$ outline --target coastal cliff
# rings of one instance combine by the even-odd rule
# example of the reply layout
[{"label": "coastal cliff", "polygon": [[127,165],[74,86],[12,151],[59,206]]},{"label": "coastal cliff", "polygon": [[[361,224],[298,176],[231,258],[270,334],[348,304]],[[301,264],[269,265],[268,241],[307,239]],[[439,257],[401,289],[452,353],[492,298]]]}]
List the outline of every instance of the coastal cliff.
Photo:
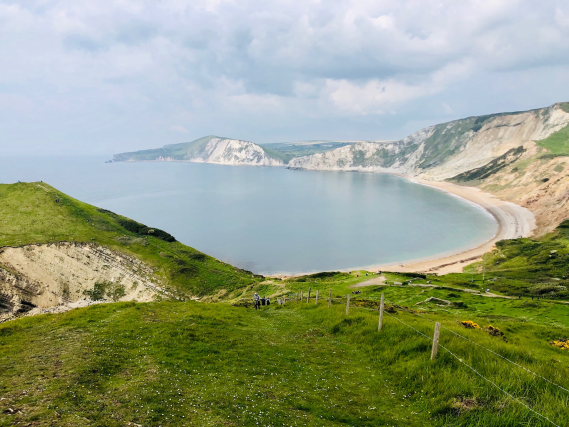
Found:
[{"label": "coastal cliff", "polygon": [[168,145],[161,148],[116,154],[112,161],[185,161],[201,163],[209,163],[231,165],[279,166],[284,166],[283,161],[273,157],[264,150],[260,145],[247,141],[212,136],[208,136],[191,142]]},{"label": "coastal cliff", "polygon": [[388,171],[435,180],[445,180],[486,165],[513,150],[518,150],[520,155],[516,160],[526,151],[532,152],[538,143],[569,125],[569,108],[562,104],[556,104],[551,107],[523,112],[506,113],[466,118],[425,128],[401,140],[392,142],[363,142],[322,153],[292,159],[287,166],[301,169],[336,170]]},{"label": "coastal cliff", "polygon": [[505,113],[467,118],[429,127],[396,142],[363,142],[322,153],[291,159],[289,167],[302,169],[383,172],[395,173],[432,181],[450,181],[465,185],[474,186],[530,209],[536,215],[538,235],[550,231],[569,215],[569,103],[558,103],[546,108],[514,113]]},{"label": "coastal cliff", "polygon": [[184,161],[236,165],[284,166],[295,169],[374,172],[394,173],[429,181],[448,181],[468,186],[473,186],[529,209],[535,214],[537,223],[536,234],[542,234],[551,231],[569,215],[569,103],[557,103],[549,107],[520,112],[502,113],[470,117],[428,127],[397,141],[355,141],[340,143],[318,144],[306,155],[306,144],[281,144],[268,144],[264,147],[253,142],[210,136],[187,143],[168,145],[161,148],[114,155],[114,161],[140,161],[144,160],[165,161]]}]

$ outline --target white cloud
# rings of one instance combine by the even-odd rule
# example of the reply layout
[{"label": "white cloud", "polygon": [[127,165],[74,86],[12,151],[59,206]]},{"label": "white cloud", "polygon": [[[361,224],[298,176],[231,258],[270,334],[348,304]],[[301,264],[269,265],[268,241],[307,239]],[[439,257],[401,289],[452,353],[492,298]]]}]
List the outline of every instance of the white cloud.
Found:
[{"label": "white cloud", "polygon": [[349,113],[363,115],[392,113],[394,108],[404,103],[441,92],[449,85],[467,77],[471,72],[471,65],[464,61],[460,63],[452,63],[436,71],[431,75],[421,79],[415,83],[408,83],[403,80],[393,79],[381,80],[377,79],[369,80],[362,84],[353,83],[345,79],[339,80],[327,80],[325,89],[327,96],[335,106]]},{"label": "white cloud", "polygon": [[378,80],[371,80],[361,85],[355,84],[347,80],[343,79],[341,80],[328,80],[326,83],[326,91],[331,102],[338,108],[350,113],[363,115],[372,114],[384,114],[390,112],[392,108],[404,102],[412,100],[433,93],[436,89],[428,84],[422,84],[412,85],[400,82],[390,79],[382,81]]},{"label": "white cloud", "polygon": [[[477,99],[477,108],[492,108],[495,89],[489,90],[486,104],[480,90],[489,78],[502,81],[504,74],[517,78],[528,73],[537,78],[530,89],[536,102],[542,102],[545,93],[569,99],[569,90],[563,77],[549,78],[552,69],[569,69],[569,4],[560,0],[462,0],[381,0],[311,1],[211,0],[182,1],[123,0],[111,2],[95,2],[88,0],[32,0],[0,3],[0,66],[0,135],[31,148],[41,138],[49,143],[81,146],[87,139],[104,145],[106,140],[140,141],[141,134],[147,144],[156,144],[161,134],[181,125],[196,137],[203,133],[217,133],[213,127],[223,127],[226,134],[237,133],[249,139],[287,130],[289,139],[332,127],[344,129],[358,120],[354,133],[377,126],[378,139],[389,125],[378,126],[378,117],[385,113],[402,118],[391,127],[412,120],[436,120],[429,108],[416,108],[417,103],[452,106],[456,114],[472,112],[455,99]],[[509,89],[503,95],[515,110],[532,103],[516,91]],[[105,123],[90,135],[84,135],[85,123]],[[189,116],[193,126],[185,125]]]}]

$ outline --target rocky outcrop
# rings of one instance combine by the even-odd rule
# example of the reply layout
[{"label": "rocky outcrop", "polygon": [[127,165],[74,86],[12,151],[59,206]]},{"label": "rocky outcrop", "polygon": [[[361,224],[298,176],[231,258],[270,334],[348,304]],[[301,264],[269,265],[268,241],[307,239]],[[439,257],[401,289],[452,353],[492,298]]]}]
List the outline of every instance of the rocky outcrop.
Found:
[{"label": "rocky outcrop", "polygon": [[35,314],[43,312],[60,311],[97,302],[114,301],[148,301],[170,296],[162,287],[152,268],[137,259],[96,244],[62,242],[50,244],[30,245],[19,247],[5,247],[0,249],[0,322],[22,314]]},{"label": "rocky outcrop", "polygon": [[197,162],[232,165],[276,166],[283,166],[283,162],[268,155],[262,147],[258,145],[248,141],[229,139],[214,138],[207,143],[202,151],[189,160]]}]

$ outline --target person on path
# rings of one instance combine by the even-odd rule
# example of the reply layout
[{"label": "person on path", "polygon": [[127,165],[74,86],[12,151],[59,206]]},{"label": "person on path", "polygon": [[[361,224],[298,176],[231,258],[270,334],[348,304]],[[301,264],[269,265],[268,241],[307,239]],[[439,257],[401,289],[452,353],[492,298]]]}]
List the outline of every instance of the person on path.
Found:
[{"label": "person on path", "polygon": [[256,310],[258,310],[260,307],[260,296],[256,291],[254,294],[254,305]]}]

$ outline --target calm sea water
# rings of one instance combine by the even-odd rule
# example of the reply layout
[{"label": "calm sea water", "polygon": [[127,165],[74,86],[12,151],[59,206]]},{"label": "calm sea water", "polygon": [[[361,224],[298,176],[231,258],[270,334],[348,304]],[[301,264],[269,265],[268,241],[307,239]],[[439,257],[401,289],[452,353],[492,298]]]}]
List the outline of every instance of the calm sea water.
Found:
[{"label": "calm sea water", "polygon": [[497,225],[489,215],[473,205],[434,189],[418,185],[392,175],[335,172],[293,171],[281,168],[239,167],[184,163],[104,163],[105,158],[0,158],[0,183],[42,180],[79,199],[127,216],[149,225],[167,230],[182,242],[232,264],[259,273],[296,273],[339,269],[406,261],[450,252],[474,246],[487,240],[496,232]]}]

